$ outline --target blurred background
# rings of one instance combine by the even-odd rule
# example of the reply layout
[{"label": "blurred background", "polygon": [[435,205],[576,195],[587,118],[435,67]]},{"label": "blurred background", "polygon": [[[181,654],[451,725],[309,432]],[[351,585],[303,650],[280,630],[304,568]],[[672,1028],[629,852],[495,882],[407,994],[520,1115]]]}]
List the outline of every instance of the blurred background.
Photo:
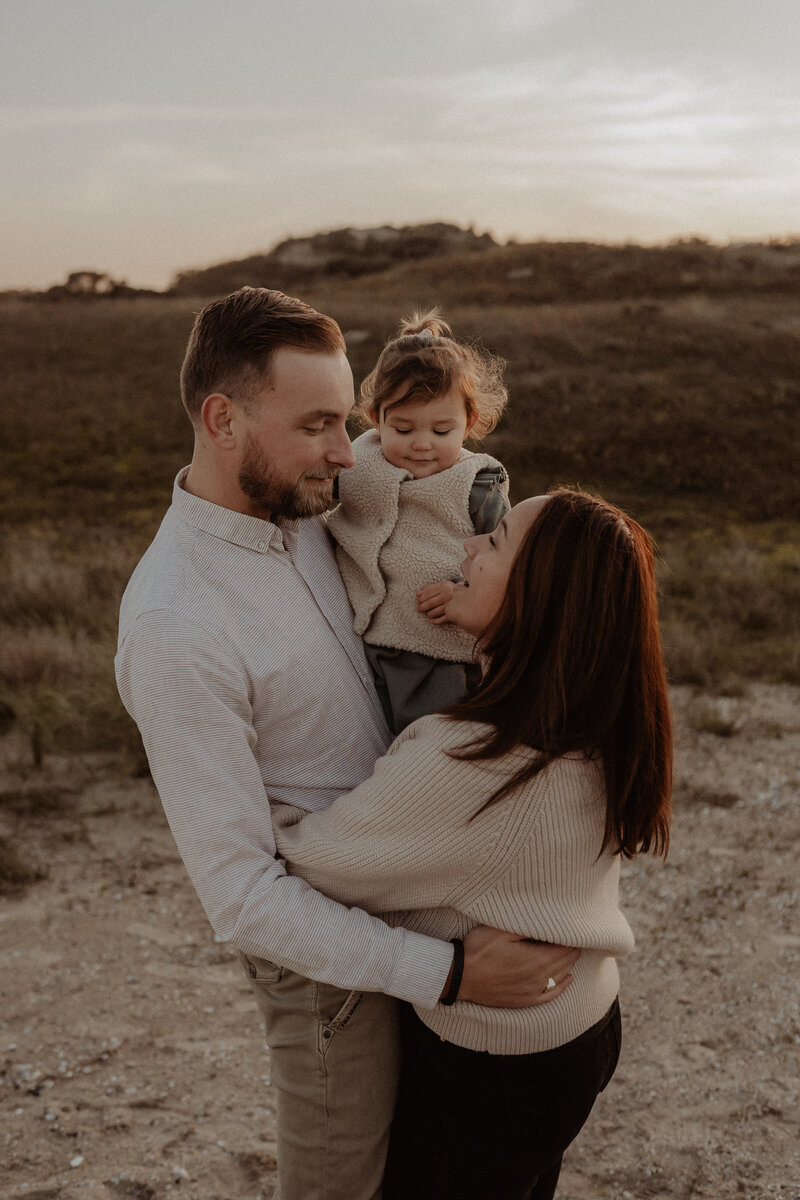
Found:
[{"label": "blurred background", "polygon": [[403,314],[438,304],[458,335],[477,340],[506,359],[511,407],[486,447],[508,465],[514,500],[562,482],[595,490],[627,507],[652,531],[660,549],[663,632],[672,683],[736,694],[747,680],[800,684],[800,299],[799,10],[794,0],[642,3],[638,0],[366,3],[144,0],[134,9],[119,0],[6,0],[0,56],[2,407],[0,411],[0,718],[18,758],[38,769],[49,752],[112,751],[143,771],[138,737],[117,700],[112,669],[118,596],[168,503],[172,479],[191,454],[191,430],[178,401],[178,369],[194,315],[208,300],[246,284],[281,288],[336,316],[345,332],[358,385]]},{"label": "blurred background", "polygon": [[[663,639],[681,733],[675,800],[680,823],[671,872],[630,866],[627,897],[646,943],[629,986],[634,1069],[586,1137],[587,1160],[573,1159],[564,1197],[795,1196],[797,1085],[796,886],[781,861],[797,838],[797,701],[800,676],[800,13],[796,0],[671,0],[442,0],[432,3],[217,0],[4,0],[0,21],[0,577],[0,883],[9,945],[53,918],[70,952],[46,951],[64,974],[51,996],[33,964],[26,998],[8,1003],[6,1023],[41,1031],[42,1062],[71,1044],[69,1030],[53,1024],[51,1000],[72,988],[65,963],[86,954],[83,932],[68,935],[67,912],[103,913],[101,946],[119,937],[105,901],[123,899],[138,916],[103,987],[112,988],[169,912],[204,947],[209,935],[169,841],[135,730],[118,701],[113,674],[118,598],[168,505],[173,478],[191,455],[191,430],[178,399],[178,371],[195,313],[211,299],[248,283],[298,294],[341,322],[358,385],[403,314],[437,304],[456,332],[505,358],[511,402],[500,428],[483,444],[509,467],[514,501],[562,482],[599,492],[644,522],[658,545]],[[7,1057],[8,1113],[51,1123],[7,1144],[18,1188],[56,1179],[50,1194],[71,1198],[50,1133],[100,1138],[90,1084],[62,1086],[73,1117],[36,1110],[48,1068],[16,1040]],[[161,1147],[137,1183],[98,1183],[91,1196],[159,1195],[180,1183],[188,1196],[253,1196],[270,1163],[220,1155],[215,1192],[197,1156],[193,1176],[163,1174],[174,1150]],[[124,1038],[146,1088],[159,1014],[201,977],[167,938],[143,1008],[123,989],[114,1004],[140,1025],[124,1036],[108,1017],[108,1043]],[[251,1043],[206,1088],[218,1148],[222,1103],[233,1102],[254,1055]],[[731,985],[681,1058],[697,990],[718,987]],[[117,1113],[131,1165],[149,1133],[128,1108]],[[74,1058],[94,1065],[110,1055],[85,1032],[75,1036]],[[659,1108],[634,1131],[638,1161],[625,1157],[631,1114]],[[193,1090],[168,1119],[195,1131]],[[706,1086],[702,1105],[683,1110],[695,1067]],[[648,1037],[653,1011],[662,1020],[663,1054],[652,1054]],[[596,1150],[617,1167],[616,1186],[588,1160]],[[74,1004],[99,1006],[80,971]],[[191,1020],[200,1028],[213,1007],[197,999]],[[761,1176],[747,1165],[763,1151],[770,1166]],[[715,968],[721,945],[737,965]],[[173,1072],[171,1039],[159,1070]],[[718,920],[742,912],[723,937]],[[748,1080],[754,1062],[766,1082]]]}]

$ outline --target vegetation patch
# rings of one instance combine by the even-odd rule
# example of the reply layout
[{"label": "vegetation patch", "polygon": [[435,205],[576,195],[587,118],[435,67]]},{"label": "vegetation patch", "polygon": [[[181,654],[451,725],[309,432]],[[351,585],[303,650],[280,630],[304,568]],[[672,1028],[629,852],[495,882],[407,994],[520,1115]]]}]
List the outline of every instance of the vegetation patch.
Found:
[{"label": "vegetation patch", "polygon": [[738,793],[731,791],[716,791],[712,789],[700,789],[692,792],[692,799],[694,803],[711,807],[728,809],[738,804],[742,798]]},{"label": "vegetation patch", "polygon": [[18,816],[44,816],[63,812],[65,808],[65,801],[74,794],[74,789],[58,786],[28,786],[3,790],[0,794],[0,811],[13,813]]},{"label": "vegetation patch", "polygon": [[21,894],[29,884],[47,878],[47,873],[42,867],[32,865],[24,861],[17,850],[4,837],[0,837],[0,894],[7,896],[13,896]]},{"label": "vegetation patch", "polygon": [[688,718],[690,728],[699,733],[708,733],[721,738],[730,738],[741,732],[742,726],[741,718],[726,705],[722,707],[712,701],[698,701],[689,709]]}]

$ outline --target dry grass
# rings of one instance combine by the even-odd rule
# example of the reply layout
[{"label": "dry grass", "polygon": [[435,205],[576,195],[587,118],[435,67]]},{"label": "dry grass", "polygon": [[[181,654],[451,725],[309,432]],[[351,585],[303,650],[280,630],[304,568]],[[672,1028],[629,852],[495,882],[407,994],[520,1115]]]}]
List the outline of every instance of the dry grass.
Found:
[{"label": "dry grass", "polygon": [[141,539],[114,528],[59,525],[49,524],[5,529],[0,545],[0,562],[4,583],[0,599],[0,622],[21,634],[27,630],[43,628],[74,634],[99,635],[115,631],[116,605],[138,556]]},{"label": "dry grass", "polygon": [[667,536],[662,547],[664,558],[660,575],[663,590],[662,627],[666,653],[673,681],[715,688],[739,678],[762,678],[773,682],[800,683],[800,525],[787,522],[772,522],[756,525],[686,530],[681,537]]},{"label": "dry grass", "polygon": [[111,529],[57,528],[51,525],[7,531],[0,553],[5,588],[0,601],[0,702],[10,711],[7,726],[25,735],[32,765],[40,766],[45,753],[55,750],[119,749],[127,755],[138,751],[138,737],[119,703],[113,675],[117,612],[122,591],[141,550],[141,540]]}]

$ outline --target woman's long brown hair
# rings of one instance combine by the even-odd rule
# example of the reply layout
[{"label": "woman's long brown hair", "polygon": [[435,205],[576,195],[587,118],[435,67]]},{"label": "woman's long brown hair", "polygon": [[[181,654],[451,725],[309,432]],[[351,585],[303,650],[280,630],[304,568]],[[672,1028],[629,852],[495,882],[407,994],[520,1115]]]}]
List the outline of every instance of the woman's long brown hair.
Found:
[{"label": "woman's long brown hair", "polygon": [[460,759],[494,759],[521,745],[540,752],[492,795],[486,805],[496,802],[566,753],[580,751],[603,760],[608,807],[603,844],[629,858],[643,850],[665,855],[668,847],[672,772],[672,731],[666,680],[660,642],[652,546],[644,529],[614,506],[581,492],[559,488],[549,498],[527,534],[513,564],[503,604],[479,643],[489,666],[477,690],[447,712],[453,718],[488,723],[489,733],[453,753]]}]

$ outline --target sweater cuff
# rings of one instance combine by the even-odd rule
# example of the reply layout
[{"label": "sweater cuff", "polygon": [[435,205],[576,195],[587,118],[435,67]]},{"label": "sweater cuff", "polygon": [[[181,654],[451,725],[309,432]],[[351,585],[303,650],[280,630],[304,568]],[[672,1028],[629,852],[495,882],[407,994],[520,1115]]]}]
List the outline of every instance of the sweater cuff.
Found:
[{"label": "sweater cuff", "polygon": [[423,1009],[434,1009],[444,989],[453,959],[453,944],[410,931],[405,930],[401,955],[395,966],[389,986],[385,989],[387,993]]}]

